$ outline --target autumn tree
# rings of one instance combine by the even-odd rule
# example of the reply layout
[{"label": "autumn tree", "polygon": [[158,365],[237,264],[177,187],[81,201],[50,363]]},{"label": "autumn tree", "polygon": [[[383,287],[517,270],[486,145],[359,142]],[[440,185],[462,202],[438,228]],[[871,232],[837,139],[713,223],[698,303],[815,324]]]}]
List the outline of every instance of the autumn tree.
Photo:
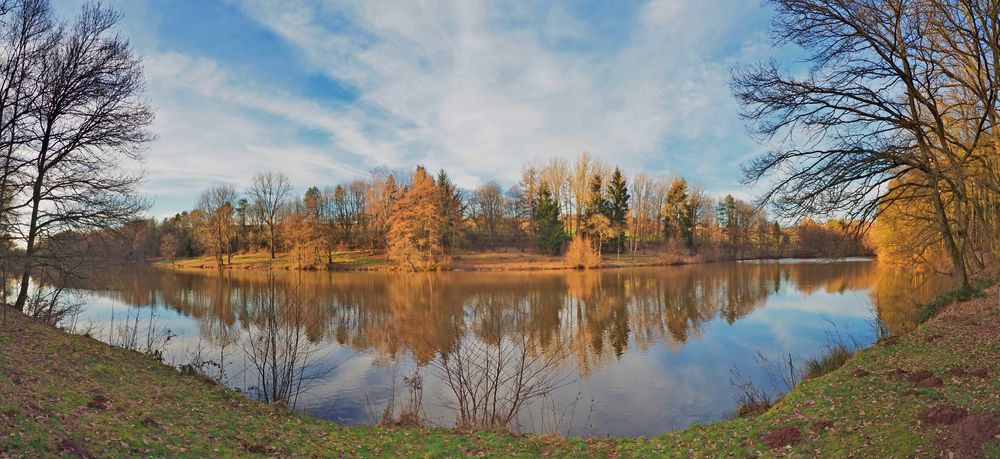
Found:
[{"label": "autumn tree", "polygon": [[237,225],[235,250],[246,250],[250,246],[249,233],[249,218],[250,208],[249,201],[245,198],[239,198],[236,202],[235,209]]},{"label": "autumn tree", "polygon": [[517,210],[516,214],[520,216],[531,216],[535,214],[535,206],[538,202],[539,195],[542,182],[540,178],[539,169],[534,162],[530,162],[522,167],[521,179],[515,186],[519,191],[518,198],[514,203]]},{"label": "autumn tree", "polygon": [[236,233],[236,225],[234,221],[235,209],[233,205],[237,198],[234,189],[227,185],[220,185],[205,191],[201,195],[194,215],[197,222],[196,234],[200,244],[205,251],[213,255],[216,259],[218,266],[224,266],[224,256],[231,262],[232,248],[231,242]]},{"label": "autumn tree", "polygon": [[160,249],[160,255],[165,259],[169,261],[176,259],[180,251],[180,240],[174,233],[167,233],[162,236],[159,251]]},{"label": "autumn tree", "polygon": [[585,151],[578,158],[573,164],[568,177],[568,183],[573,205],[575,209],[574,220],[574,228],[576,232],[584,231],[587,224],[588,214],[591,210],[589,201],[593,196],[593,185],[594,177],[598,177],[603,183],[608,167],[601,161]]},{"label": "autumn tree", "polygon": [[570,174],[569,165],[565,159],[557,157],[552,157],[539,172],[539,182],[547,186],[553,199],[560,207],[565,212],[569,212],[572,208],[573,197],[572,186],[569,180]]},{"label": "autumn tree", "polygon": [[322,263],[323,255],[329,255],[328,247],[329,241],[326,235],[326,228],[321,218],[313,211],[306,209],[289,213],[282,221],[283,231],[288,247],[292,265],[298,268],[311,268]]},{"label": "autumn tree", "polygon": [[323,208],[324,210],[323,196],[318,187],[314,186],[307,189],[303,197],[303,204],[305,212],[312,218],[318,221],[323,217]]},{"label": "autumn tree", "polygon": [[652,233],[656,231],[660,210],[660,199],[656,182],[648,174],[640,173],[633,177],[631,184],[632,203],[629,214],[629,223],[632,234],[632,252],[637,251],[640,247],[645,250],[647,241]]},{"label": "autumn tree", "polygon": [[448,227],[443,221],[442,198],[441,189],[423,167],[418,167],[412,178],[409,186],[394,204],[388,220],[389,230],[387,237],[389,259],[402,269],[413,271],[424,271],[440,269],[446,266],[449,261],[445,253],[445,238]]},{"label": "autumn tree", "polygon": [[387,234],[390,228],[390,218],[400,190],[394,175],[383,169],[376,169],[371,172],[365,196],[364,207],[367,220],[370,226],[369,243],[369,248],[372,252],[386,245]]},{"label": "autumn tree", "polygon": [[458,244],[463,226],[463,216],[465,212],[465,203],[462,197],[461,191],[451,180],[444,169],[440,170],[435,183],[439,193],[439,203],[438,208],[441,214],[438,219],[443,236],[444,246],[446,250],[452,248]]}]

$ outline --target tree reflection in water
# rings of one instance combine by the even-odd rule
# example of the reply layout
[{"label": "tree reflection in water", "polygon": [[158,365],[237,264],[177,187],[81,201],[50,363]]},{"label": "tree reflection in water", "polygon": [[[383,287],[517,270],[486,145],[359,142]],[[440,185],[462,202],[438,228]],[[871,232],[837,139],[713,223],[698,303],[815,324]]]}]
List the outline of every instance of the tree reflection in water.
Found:
[{"label": "tree reflection in water", "polygon": [[[510,423],[512,396],[501,396],[497,377],[483,382],[494,389],[489,402],[492,412],[484,416],[480,394],[455,394],[446,381],[456,365],[498,369],[495,363],[540,358],[535,364],[559,369],[549,373],[585,379],[633,352],[645,352],[658,345],[676,351],[701,339],[707,328],[716,323],[735,324],[763,306],[771,296],[867,292],[880,321],[893,334],[915,327],[913,299],[921,294],[932,296],[944,280],[882,267],[871,261],[846,261],[833,263],[725,263],[666,268],[536,272],[367,273],[261,272],[246,271],[196,272],[149,270],[115,273],[80,288],[105,290],[101,294],[130,305],[162,305],[197,323],[199,337],[217,346],[235,341],[246,360],[254,395],[263,400],[294,403],[300,388],[324,373],[308,364],[331,365],[328,358],[315,354],[321,349],[350,350],[372,357],[377,365],[412,359],[413,365],[437,367],[441,382],[438,395],[452,393],[443,404],[455,408],[457,423]],[[539,387],[558,385],[546,377]],[[236,356],[231,364],[238,366],[242,356]]]},{"label": "tree reflection in water", "polygon": [[[257,399],[270,403],[279,403],[294,407],[300,394],[309,387],[311,382],[324,376],[323,372],[314,371],[316,354],[321,348],[316,335],[311,335],[309,325],[317,322],[310,314],[316,310],[308,305],[315,304],[310,292],[302,290],[299,282],[278,286],[273,274],[268,272],[263,288],[252,288],[243,298],[246,314],[240,322],[242,331],[239,343],[248,362],[244,371],[253,373],[255,384],[247,387],[247,391]],[[328,366],[326,372],[333,370]]]}]

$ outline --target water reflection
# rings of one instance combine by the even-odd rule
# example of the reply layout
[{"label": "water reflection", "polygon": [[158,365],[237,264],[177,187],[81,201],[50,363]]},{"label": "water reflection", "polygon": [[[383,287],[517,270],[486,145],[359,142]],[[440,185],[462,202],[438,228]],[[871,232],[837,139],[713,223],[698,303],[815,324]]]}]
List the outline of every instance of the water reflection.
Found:
[{"label": "water reflection", "polygon": [[[593,434],[649,434],[723,416],[733,407],[728,387],[718,381],[733,365],[747,365],[755,351],[795,352],[804,356],[821,348],[829,318],[862,341],[871,341],[870,323],[876,313],[890,332],[899,333],[915,327],[913,293],[933,294],[941,280],[904,273],[861,260],[830,263],[725,263],[670,268],[514,273],[335,273],[226,271],[217,273],[152,270],[113,273],[82,288],[100,290],[88,312],[91,320],[102,320],[99,298],[120,305],[150,305],[174,311],[175,332],[219,346],[242,340],[241,350],[250,357],[259,349],[246,345],[266,334],[303,339],[292,346],[334,346],[325,368],[359,358],[328,375],[296,370],[322,380],[304,408],[314,414],[350,422],[371,422],[359,397],[388,398],[387,367],[440,364],[442,352],[467,347],[469,339],[482,343],[501,342],[495,330],[503,330],[509,340],[523,340],[531,355],[566,353],[560,370],[583,382],[555,397],[563,402],[585,390],[596,402]],[[625,421],[627,409],[651,403],[663,409],[645,419]],[[442,399],[436,412],[438,423],[451,424]],[[254,367],[262,380],[286,370],[265,365],[265,373]],[[286,393],[264,393],[259,398],[288,397]],[[183,361],[183,350],[175,349],[174,360]],[[653,393],[667,383],[673,392]],[[531,430],[522,416],[519,424]]]}]

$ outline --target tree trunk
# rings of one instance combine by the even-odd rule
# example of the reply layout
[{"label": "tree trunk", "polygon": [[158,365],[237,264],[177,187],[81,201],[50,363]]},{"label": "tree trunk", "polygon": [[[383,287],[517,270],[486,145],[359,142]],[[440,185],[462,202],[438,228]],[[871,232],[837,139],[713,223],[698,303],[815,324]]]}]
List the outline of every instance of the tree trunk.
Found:
[{"label": "tree trunk", "polygon": [[270,242],[270,257],[272,260],[275,259],[275,238],[274,223],[269,224]]},{"label": "tree trunk", "polygon": [[967,289],[971,287],[970,281],[968,277],[963,254],[956,243],[951,227],[949,223],[941,197],[937,179],[936,177],[932,177],[933,182],[932,189],[932,196],[937,220],[942,233],[942,238],[952,262],[954,271],[953,274],[959,284],[960,288]]},{"label": "tree trunk", "polygon": [[14,305],[15,308],[24,311],[28,294],[28,290],[31,272],[33,268],[33,260],[38,230],[38,215],[40,206],[45,156],[48,146],[48,136],[43,141],[38,161],[38,174],[33,185],[32,194],[32,207],[26,244],[24,255],[24,264],[22,270],[18,295]]}]

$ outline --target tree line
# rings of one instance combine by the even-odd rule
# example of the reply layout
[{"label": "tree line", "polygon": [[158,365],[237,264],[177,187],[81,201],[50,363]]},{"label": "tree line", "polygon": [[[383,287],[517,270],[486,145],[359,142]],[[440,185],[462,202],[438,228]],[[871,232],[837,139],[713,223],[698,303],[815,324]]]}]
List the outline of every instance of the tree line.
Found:
[{"label": "tree line", "polygon": [[585,152],[571,162],[558,158],[524,164],[520,180],[506,188],[493,180],[470,191],[457,186],[443,170],[434,175],[421,166],[410,173],[376,169],[369,176],[326,187],[310,186],[300,195],[294,195],[291,180],[282,173],[262,172],[255,175],[245,191],[223,184],[204,190],[194,208],[159,221],[147,220],[131,223],[127,244],[118,251],[133,259],[212,256],[220,266],[229,264],[236,253],[263,253],[272,259],[285,252],[297,268],[315,267],[332,263],[337,252],[356,251],[383,255],[404,270],[430,270],[446,268],[451,255],[464,251],[518,250],[560,255],[573,237],[586,238],[596,250],[610,256],[647,253],[667,253],[715,260],[796,256],[818,257],[871,254],[866,245],[850,236],[852,223],[832,219],[822,224],[806,219],[788,228],[768,218],[760,208],[729,195],[718,201],[680,177],[661,178],[642,173],[629,176]]}]

